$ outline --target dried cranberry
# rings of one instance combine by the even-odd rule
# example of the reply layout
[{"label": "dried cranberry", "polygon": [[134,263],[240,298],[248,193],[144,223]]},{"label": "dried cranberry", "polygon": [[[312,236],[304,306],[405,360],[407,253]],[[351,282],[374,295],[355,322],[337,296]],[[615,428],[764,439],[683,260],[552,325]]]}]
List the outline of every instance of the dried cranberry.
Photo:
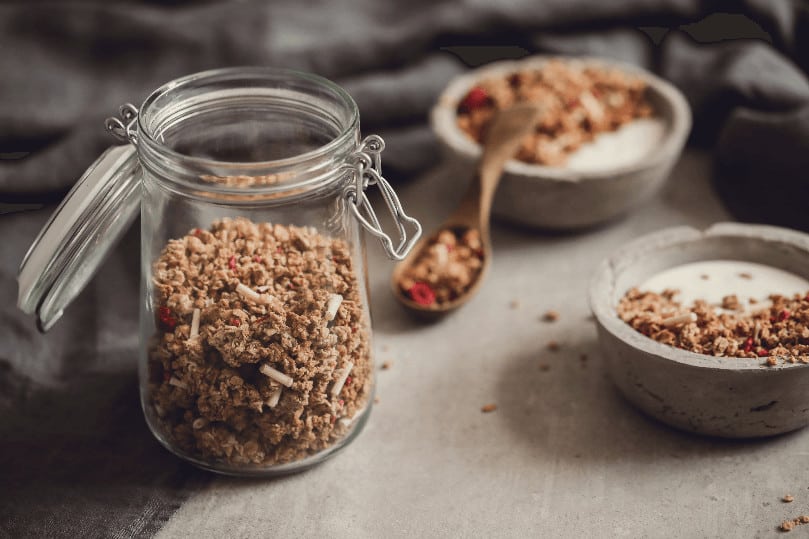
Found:
[{"label": "dried cranberry", "polygon": [[769,356],[769,352],[765,349],[764,348],[760,348],[757,352],[757,355],[760,357],[764,357]]},{"label": "dried cranberry", "polygon": [[158,319],[161,326],[164,330],[169,331],[173,331],[177,324],[177,320],[172,314],[171,310],[167,306],[162,306],[158,308]]},{"label": "dried cranberry", "polygon": [[228,262],[228,265],[231,270],[235,270],[236,266],[236,258],[234,254],[233,256],[231,256]]},{"label": "dried cranberry", "polygon": [[782,321],[789,319],[791,315],[790,311],[786,309],[782,310],[778,318]]},{"label": "dried cranberry", "polygon": [[230,325],[236,326],[240,326],[241,325],[241,321],[239,318],[233,317],[230,320]]},{"label": "dried cranberry", "polygon": [[459,108],[463,111],[469,111],[478,109],[488,104],[490,99],[487,91],[481,87],[477,86],[471,89],[460,103]]},{"label": "dried cranberry", "polygon": [[752,337],[748,337],[743,348],[744,352],[749,352],[752,350],[753,344],[753,339]]},{"label": "dried cranberry", "polygon": [[428,283],[422,282],[417,282],[407,291],[411,299],[418,304],[426,306],[431,305],[435,303],[436,297],[435,293]]}]

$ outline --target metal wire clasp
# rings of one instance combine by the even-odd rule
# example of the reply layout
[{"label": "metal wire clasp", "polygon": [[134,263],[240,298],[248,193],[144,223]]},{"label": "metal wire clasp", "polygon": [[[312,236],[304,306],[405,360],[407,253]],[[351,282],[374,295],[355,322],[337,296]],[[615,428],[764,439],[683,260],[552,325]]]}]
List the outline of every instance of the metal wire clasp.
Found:
[{"label": "metal wire clasp", "polygon": [[[400,201],[394,190],[381,174],[381,154],[385,146],[384,141],[379,135],[370,135],[363,140],[359,151],[355,154],[354,177],[345,189],[344,194],[354,215],[366,230],[379,239],[389,258],[396,260],[403,260],[421,236],[423,229],[417,220],[405,214]],[[373,185],[378,187],[396,226],[399,239],[396,247],[392,238],[383,230],[376,214],[365,193],[366,188]],[[413,229],[412,235],[408,238],[407,224]]]},{"label": "metal wire clasp", "polygon": [[137,132],[135,128],[139,112],[137,107],[130,103],[126,103],[119,108],[119,113],[120,117],[108,117],[105,121],[105,127],[107,131],[120,141],[131,143],[137,145]]}]

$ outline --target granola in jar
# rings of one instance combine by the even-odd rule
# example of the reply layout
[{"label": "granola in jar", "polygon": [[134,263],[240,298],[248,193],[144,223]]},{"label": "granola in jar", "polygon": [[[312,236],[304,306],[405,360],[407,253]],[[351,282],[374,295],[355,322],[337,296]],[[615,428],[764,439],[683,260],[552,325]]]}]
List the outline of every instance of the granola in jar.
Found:
[{"label": "granola in jar", "polygon": [[157,332],[149,344],[147,405],[152,407],[159,431],[178,449],[194,459],[206,462],[265,467],[301,460],[330,447],[345,437],[365,409],[372,392],[372,368],[370,352],[370,329],[349,247],[345,240],[328,237],[309,227],[252,222],[244,218],[218,220],[208,230],[194,229],[181,238],[170,240],[154,264],[152,283]]}]

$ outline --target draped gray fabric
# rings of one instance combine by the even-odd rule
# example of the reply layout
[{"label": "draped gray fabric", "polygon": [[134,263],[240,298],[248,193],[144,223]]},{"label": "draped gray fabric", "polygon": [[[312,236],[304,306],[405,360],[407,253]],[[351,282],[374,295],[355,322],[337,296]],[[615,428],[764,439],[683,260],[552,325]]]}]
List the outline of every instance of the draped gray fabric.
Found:
[{"label": "draped gray fabric", "polygon": [[694,109],[693,143],[714,149],[716,188],[731,211],[741,219],[809,229],[809,59],[809,7],[806,2],[779,0],[716,2],[692,0],[417,1],[390,3],[361,0],[355,2],[263,0],[155,3],[98,1],[0,2],[0,233],[3,239],[0,263],[0,412],[0,535],[105,537],[150,536],[208,476],[168,455],[149,434],[139,410],[135,369],[137,349],[138,231],[133,229],[54,330],[45,336],[36,333],[33,321],[17,312],[15,274],[22,256],[56,202],[110,141],[102,122],[124,102],[139,103],[152,89],[177,76],[210,68],[249,64],[283,66],[316,72],[342,83],[360,104],[364,133],[379,132],[387,139],[386,171],[396,181],[405,181],[437,161],[435,142],[426,124],[426,112],[447,80],[473,65],[502,57],[545,52],[610,56],[650,67],[682,88]]}]

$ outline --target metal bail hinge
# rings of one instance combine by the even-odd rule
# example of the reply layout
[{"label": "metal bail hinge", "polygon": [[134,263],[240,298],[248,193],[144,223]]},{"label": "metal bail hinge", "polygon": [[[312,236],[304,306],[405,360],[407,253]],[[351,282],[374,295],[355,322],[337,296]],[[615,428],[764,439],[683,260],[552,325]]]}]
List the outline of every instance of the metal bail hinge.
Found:
[{"label": "metal bail hinge", "polygon": [[105,120],[105,127],[107,131],[120,141],[130,143],[137,145],[137,131],[135,127],[139,112],[137,107],[130,103],[126,103],[119,108],[119,113],[120,117],[110,117]]},{"label": "metal bail hinge", "polygon": [[[422,227],[417,220],[405,214],[400,201],[394,190],[381,174],[381,154],[385,146],[383,139],[377,135],[370,135],[362,141],[360,149],[355,155],[354,181],[349,183],[345,195],[355,216],[365,229],[380,240],[388,256],[395,260],[404,260],[422,234]],[[382,228],[376,214],[365,193],[367,186],[377,185],[392,217],[396,226],[399,238],[398,244],[394,247],[394,241]],[[413,229],[412,235],[408,237],[407,225]]]}]

